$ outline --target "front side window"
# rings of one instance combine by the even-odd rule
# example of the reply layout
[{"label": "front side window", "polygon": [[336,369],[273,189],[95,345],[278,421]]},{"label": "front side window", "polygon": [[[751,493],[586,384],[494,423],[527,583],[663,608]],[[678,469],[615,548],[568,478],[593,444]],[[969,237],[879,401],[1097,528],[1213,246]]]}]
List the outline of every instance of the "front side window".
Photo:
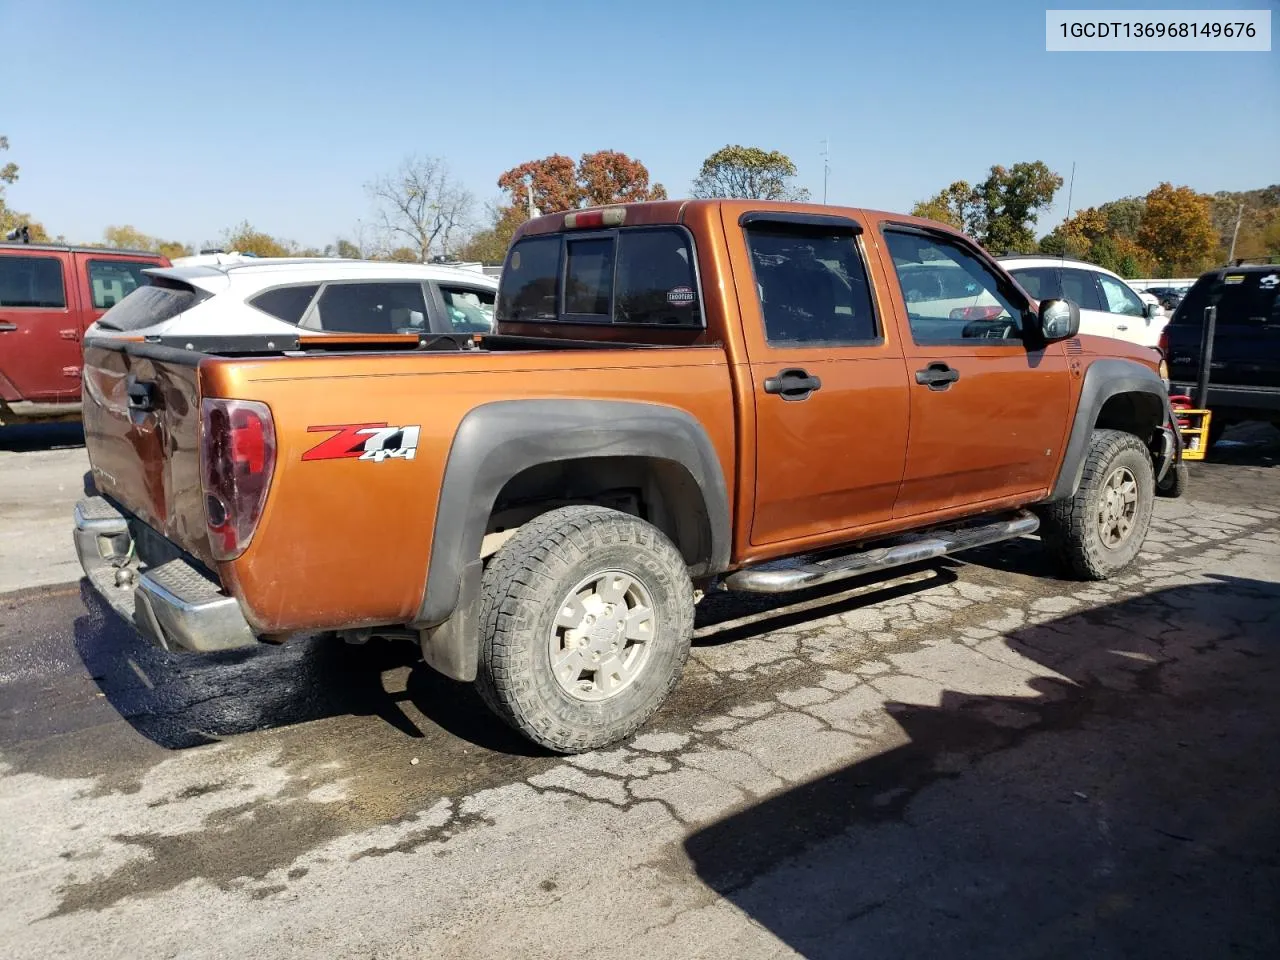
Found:
[{"label": "front side window", "polygon": [[913,340],[917,345],[946,344],[980,339],[997,340],[1018,340],[1021,335],[1020,309],[1014,306],[991,267],[960,243],[940,236],[888,229],[884,233],[906,305]]},{"label": "front side window", "polygon": [[0,307],[43,308],[65,309],[66,301],[61,260],[53,257],[23,256],[0,256]]},{"label": "front side window", "polygon": [[498,321],[535,322],[550,320],[637,325],[701,326],[702,316],[691,242],[684,230],[674,227],[623,228],[577,236],[571,233],[524,238],[514,246],[504,268],[495,312]]},{"label": "front side window", "polygon": [[306,284],[277,288],[263,292],[249,301],[251,305],[283,321],[294,324],[299,324],[320,284]]},{"label": "front side window", "polygon": [[495,291],[476,288],[440,285],[439,289],[444,302],[447,315],[453,331],[461,333],[487,333],[492,329],[495,304]]},{"label": "front side window", "polygon": [[1083,309],[1102,310],[1095,283],[1089,272],[1072,268],[1046,267],[1012,269],[1011,274],[1031,296],[1038,300],[1051,299],[1068,299]]},{"label": "front side window", "polygon": [[1096,274],[1097,278],[1106,301],[1106,308],[1107,312],[1139,317],[1144,315],[1144,307],[1142,302],[1127,285],[1109,276],[1102,274]]},{"label": "front side window", "polygon": [[421,282],[367,282],[363,283],[330,283],[322,292],[316,306],[314,323],[323,331],[384,334],[403,332],[418,332],[426,329],[426,309]]},{"label": "front side window", "polygon": [[119,260],[98,260],[92,259],[87,262],[87,269],[94,309],[110,309],[139,287],[149,285],[151,280],[142,270],[157,267],[157,263]]},{"label": "front side window", "polygon": [[768,343],[777,346],[866,343],[879,337],[865,270],[854,233],[836,227],[768,221],[746,227],[747,240]]}]

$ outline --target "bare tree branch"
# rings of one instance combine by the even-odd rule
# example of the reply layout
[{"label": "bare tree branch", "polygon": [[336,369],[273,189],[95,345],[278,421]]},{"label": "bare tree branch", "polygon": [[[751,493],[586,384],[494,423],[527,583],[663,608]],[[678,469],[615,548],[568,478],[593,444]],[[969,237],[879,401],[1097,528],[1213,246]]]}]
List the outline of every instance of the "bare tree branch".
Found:
[{"label": "bare tree branch", "polygon": [[435,254],[448,255],[470,226],[474,202],[473,195],[453,178],[446,163],[441,158],[410,156],[405,159],[396,171],[381,176],[365,187],[376,205],[386,244],[390,247],[409,247],[421,262],[426,262]]}]

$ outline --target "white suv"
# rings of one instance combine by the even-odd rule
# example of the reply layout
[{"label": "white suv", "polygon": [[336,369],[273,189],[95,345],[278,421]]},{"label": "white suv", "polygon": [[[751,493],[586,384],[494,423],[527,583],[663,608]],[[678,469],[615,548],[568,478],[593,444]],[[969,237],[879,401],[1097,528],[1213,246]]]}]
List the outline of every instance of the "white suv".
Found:
[{"label": "white suv", "polygon": [[487,333],[491,328],[498,280],[473,270],[433,264],[407,264],[358,260],[243,258],[231,262],[148,269],[150,285],[138,287],[92,325],[85,336],[143,336],[274,335],[299,333]]},{"label": "white suv", "polygon": [[1076,303],[1080,309],[1080,333],[1112,337],[1155,348],[1168,319],[1157,303],[1147,303],[1119,276],[1104,268],[1081,261],[1040,255],[1010,255],[997,258],[1029,295],[1038,300],[1047,298],[1066,299]]}]

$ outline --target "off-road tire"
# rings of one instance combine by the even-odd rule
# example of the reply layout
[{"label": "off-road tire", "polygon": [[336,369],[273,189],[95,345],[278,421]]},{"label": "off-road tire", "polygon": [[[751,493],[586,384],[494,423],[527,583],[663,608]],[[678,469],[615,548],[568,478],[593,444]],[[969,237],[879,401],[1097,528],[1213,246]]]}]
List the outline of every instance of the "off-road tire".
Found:
[{"label": "off-road tire", "polygon": [[1156,484],[1156,495],[1160,497],[1173,498],[1181,497],[1185,492],[1189,478],[1189,472],[1186,462],[1180,460],[1166,472],[1165,478]]},{"label": "off-road tire", "polygon": [[[477,690],[490,708],[523,736],[557,753],[576,753],[596,749],[627,738],[653,715],[679,681],[689,650],[693,627],[694,600],[692,584],[680,552],[662,532],[637,517],[606,508],[588,505],[558,508],[523,525],[492,558],[483,575],[479,616],[480,651]],[[652,600],[656,623],[649,642],[655,645],[635,679],[608,699],[592,702],[577,700],[563,689],[553,673],[548,640],[560,609],[575,584],[603,570],[619,570],[640,581]]]},{"label": "off-road tire", "polygon": [[[1098,429],[1093,432],[1079,486],[1074,496],[1040,508],[1042,541],[1051,558],[1065,575],[1082,580],[1104,580],[1131,565],[1142,546],[1151,520],[1155,489],[1154,473],[1149,452],[1139,437],[1121,431]],[[1114,472],[1122,468],[1127,469],[1136,483],[1137,501],[1131,529],[1121,544],[1113,547],[1103,542],[1099,520],[1105,497],[1105,486]]]}]

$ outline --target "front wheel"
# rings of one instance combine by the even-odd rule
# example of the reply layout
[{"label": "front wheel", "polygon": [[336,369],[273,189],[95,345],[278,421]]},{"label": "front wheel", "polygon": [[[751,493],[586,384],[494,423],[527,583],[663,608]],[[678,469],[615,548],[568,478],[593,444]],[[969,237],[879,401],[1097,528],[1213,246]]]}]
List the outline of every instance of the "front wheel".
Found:
[{"label": "front wheel", "polygon": [[1133,563],[1145,539],[1154,506],[1155,482],[1150,455],[1142,441],[1130,433],[1100,429],[1093,432],[1080,483],[1074,496],[1041,508],[1041,535],[1047,550],[1065,574],[1084,580],[1104,580]]},{"label": "front wheel", "polygon": [[693,589],[679,550],[657,529],[634,516],[596,506],[570,506],[547,512],[521,527],[493,557],[483,576],[479,620],[481,649],[477,685],[483,699],[504,720],[530,740],[557,752],[574,753],[598,748],[628,737],[659,708],[679,679],[688,655],[693,625]]}]

